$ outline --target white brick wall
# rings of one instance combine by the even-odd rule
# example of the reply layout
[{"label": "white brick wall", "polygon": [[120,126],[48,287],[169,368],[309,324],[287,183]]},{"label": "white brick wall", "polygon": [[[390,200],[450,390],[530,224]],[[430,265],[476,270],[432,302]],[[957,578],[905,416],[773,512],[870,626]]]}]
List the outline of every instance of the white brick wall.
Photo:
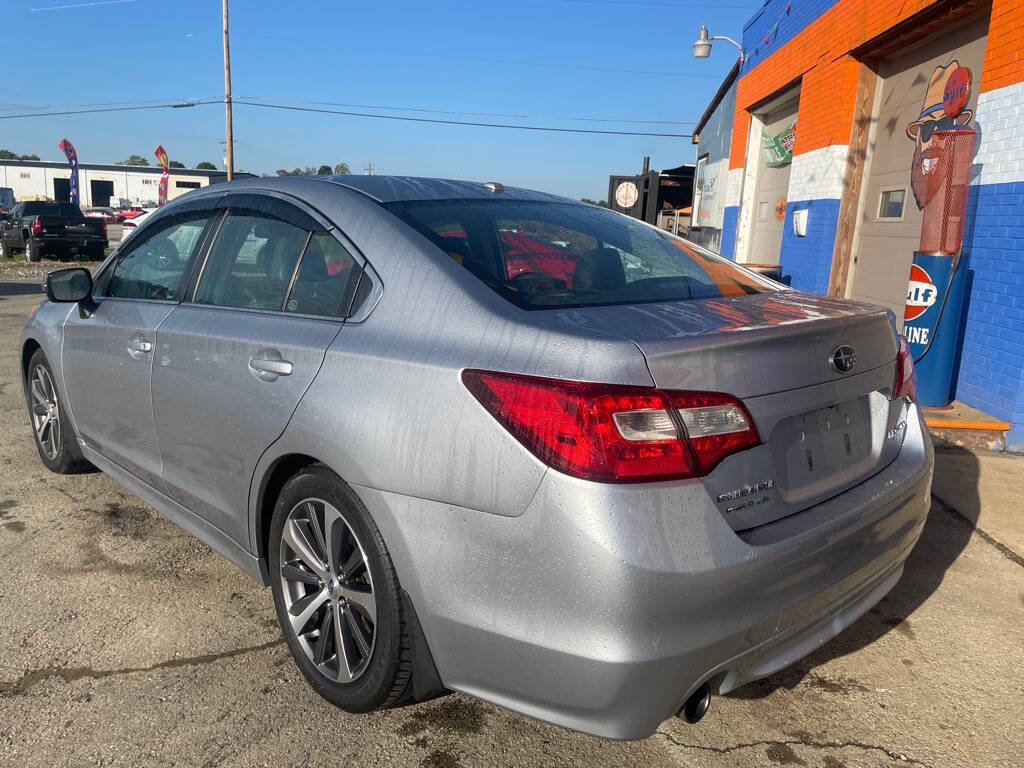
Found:
[{"label": "white brick wall", "polygon": [[727,182],[724,203],[724,207],[734,206],[738,206],[740,202],[744,171],[744,168],[736,168],[728,171]]},{"label": "white brick wall", "polygon": [[975,157],[972,184],[1010,183],[1024,181],[1024,82],[979,94],[975,119],[980,135],[980,146]]},{"label": "white brick wall", "polygon": [[788,197],[789,202],[823,199],[838,199],[842,197],[844,180],[849,150],[848,145],[833,145],[794,156],[791,167]]}]

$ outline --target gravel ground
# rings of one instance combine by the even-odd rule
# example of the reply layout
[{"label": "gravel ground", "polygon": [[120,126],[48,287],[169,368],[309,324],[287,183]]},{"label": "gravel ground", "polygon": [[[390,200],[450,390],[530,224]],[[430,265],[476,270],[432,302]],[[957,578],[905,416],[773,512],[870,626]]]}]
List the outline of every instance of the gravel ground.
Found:
[{"label": "gravel ground", "polygon": [[0,766],[279,766],[599,766],[809,766],[835,768],[890,766],[1024,766],[1024,729],[1021,722],[1024,693],[1024,568],[975,532],[963,517],[937,503],[901,582],[882,603],[834,640],[788,670],[713,701],[708,716],[696,727],[671,719],[644,742],[611,743],[554,728],[460,695],[368,716],[351,716],[328,705],[305,684],[289,657],[274,619],[270,593],[99,473],[65,477],[49,474],[38,459],[27,424],[17,369],[16,340],[24,317],[38,297],[0,296],[0,396]]},{"label": "gravel ground", "polygon": [[23,282],[36,281],[41,282],[47,273],[59,269],[74,266],[85,267],[93,271],[99,266],[101,262],[85,261],[61,261],[46,259],[39,262],[29,263],[20,258],[16,259],[4,258],[0,260],[0,282]]}]

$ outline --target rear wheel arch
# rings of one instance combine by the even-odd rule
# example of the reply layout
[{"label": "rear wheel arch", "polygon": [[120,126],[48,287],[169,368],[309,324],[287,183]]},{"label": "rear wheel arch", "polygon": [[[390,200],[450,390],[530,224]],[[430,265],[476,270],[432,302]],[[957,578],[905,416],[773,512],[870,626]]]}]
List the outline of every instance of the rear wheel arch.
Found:
[{"label": "rear wheel arch", "polygon": [[294,453],[279,457],[264,474],[260,482],[255,513],[255,526],[257,553],[260,570],[266,584],[269,584],[268,543],[274,510],[278,497],[286,482],[303,469],[311,465],[323,462],[309,455]]},{"label": "rear wheel arch", "polygon": [[21,370],[23,383],[28,382],[30,363],[33,356],[37,350],[41,349],[41,345],[33,338],[30,338],[25,341],[21,351]]}]

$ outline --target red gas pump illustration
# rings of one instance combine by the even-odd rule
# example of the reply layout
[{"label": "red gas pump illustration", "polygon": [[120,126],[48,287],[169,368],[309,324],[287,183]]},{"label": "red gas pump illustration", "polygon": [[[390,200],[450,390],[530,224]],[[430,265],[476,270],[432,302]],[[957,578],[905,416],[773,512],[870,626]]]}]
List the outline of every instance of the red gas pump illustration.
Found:
[{"label": "red gas pump illustration", "polygon": [[906,134],[915,141],[915,152],[911,170],[911,184],[915,199],[923,214],[920,242],[911,267],[904,318],[904,334],[908,339],[919,377],[917,392],[920,403],[925,406],[944,407],[951,401],[952,375],[966,286],[966,269],[962,264],[963,241],[967,215],[970,175],[975,149],[976,131],[969,125],[974,113],[966,107],[970,94],[971,71],[954,60],[945,67],[936,67],[931,77],[920,118],[908,126]]}]

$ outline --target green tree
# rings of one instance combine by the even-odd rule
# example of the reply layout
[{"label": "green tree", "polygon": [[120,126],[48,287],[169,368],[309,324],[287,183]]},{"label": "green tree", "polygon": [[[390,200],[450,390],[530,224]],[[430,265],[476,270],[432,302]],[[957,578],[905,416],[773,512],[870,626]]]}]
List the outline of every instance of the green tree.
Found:
[{"label": "green tree", "polygon": [[207,161],[203,161],[198,163],[195,167],[195,169],[200,170],[217,170],[217,167],[212,163]]},{"label": "green tree", "polygon": [[327,165],[321,165],[317,171],[317,175],[329,175],[333,172],[331,166]]},{"label": "green tree", "polygon": [[136,154],[132,154],[126,159],[122,161],[118,161],[116,165],[139,166],[148,166],[149,164],[148,160],[144,157]]},{"label": "green tree", "polygon": [[15,153],[8,149],[0,149],[0,160],[16,160],[19,156]]},{"label": "green tree", "polygon": [[581,202],[582,202],[603,207],[608,207],[607,201],[601,200],[599,201],[584,197],[585,198],[581,198]]},{"label": "green tree", "polygon": [[333,169],[334,174],[339,175],[351,175],[351,170],[348,164],[343,162],[340,162],[335,165]]},{"label": "green tree", "polygon": [[185,168],[185,165],[179,161],[172,160],[168,162],[170,168]]},{"label": "green tree", "polygon": [[39,161],[40,157],[35,154],[25,154],[21,155],[19,159],[24,160],[35,161]]}]

